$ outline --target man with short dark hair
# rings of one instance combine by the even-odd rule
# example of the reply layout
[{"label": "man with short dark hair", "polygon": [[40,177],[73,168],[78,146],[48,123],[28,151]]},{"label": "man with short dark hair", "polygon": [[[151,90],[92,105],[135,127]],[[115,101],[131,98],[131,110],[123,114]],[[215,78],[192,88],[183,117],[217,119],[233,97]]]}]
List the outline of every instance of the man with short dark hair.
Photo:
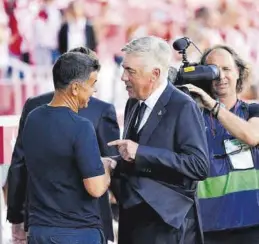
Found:
[{"label": "man with short dark hair", "polygon": [[[41,105],[49,103],[53,96],[53,91],[27,100],[24,107],[20,122],[18,135],[12,158],[12,164],[9,173],[9,178],[8,182],[9,186],[8,200],[8,220],[13,223],[22,223],[24,218],[22,213],[23,211],[24,196],[17,191],[24,192],[23,188],[25,183],[25,180],[20,179],[20,170],[18,170],[18,166],[24,165],[23,147],[21,139],[22,134],[25,121],[30,111]],[[118,154],[116,148],[112,148],[107,146],[108,141],[119,138],[119,127],[117,121],[115,109],[113,105],[105,102],[93,97],[91,97],[87,108],[79,109],[79,115],[88,119],[92,122],[95,129],[100,150],[102,156],[109,156]],[[112,216],[109,202],[108,193],[105,193],[99,200],[102,223],[103,221],[104,232],[106,240],[113,240]],[[94,52],[87,48],[81,47],[70,50],[70,52],[80,52],[86,54],[93,59],[97,59]],[[20,197],[19,201],[16,197]]]},{"label": "man with short dark hair", "polygon": [[77,242],[82,243],[102,243],[102,225],[97,198],[103,195],[109,187],[110,181],[109,169],[102,163],[96,136],[92,123],[88,120],[78,115],[78,110],[87,107],[88,102],[95,90],[95,85],[99,68],[98,63],[81,53],[70,52],[63,55],[55,62],[52,72],[55,90],[54,97],[50,103],[40,106],[29,114],[26,120],[22,137],[26,167],[28,174],[28,218],[29,230],[28,243],[35,243],[44,244],[54,242],[63,243],[68,242],[73,243]]}]

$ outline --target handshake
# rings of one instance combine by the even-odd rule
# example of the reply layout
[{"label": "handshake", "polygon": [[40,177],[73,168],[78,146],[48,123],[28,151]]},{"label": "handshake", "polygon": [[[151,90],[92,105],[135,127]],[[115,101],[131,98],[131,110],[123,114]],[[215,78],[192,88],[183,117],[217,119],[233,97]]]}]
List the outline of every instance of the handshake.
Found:
[{"label": "handshake", "polygon": [[101,159],[103,163],[105,170],[108,170],[110,172],[116,168],[117,164],[117,162],[113,159],[110,157],[101,157]]},{"label": "handshake", "polygon": [[139,145],[136,143],[130,140],[116,140],[111,142],[110,143],[109,141],[108,146],[116,146],[118,147],[119,155],[110,157],[102,157],[101,159],[104,165],[105,170],[109,172],[110,172],[115,169],[117,165],[116,158],[121,158],[127,162],[130,163],[134,163],[134,162],[136,155],[137,150]]}]

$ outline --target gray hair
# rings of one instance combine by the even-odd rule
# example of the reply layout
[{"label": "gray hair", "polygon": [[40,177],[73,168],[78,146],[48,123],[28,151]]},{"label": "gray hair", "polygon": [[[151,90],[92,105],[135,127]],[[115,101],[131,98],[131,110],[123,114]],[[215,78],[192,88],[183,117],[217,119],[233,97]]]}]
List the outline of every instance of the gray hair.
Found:
[{"label": "gray hair", "polygon": [[177,76],[178,72],[177,69],[172,66],[169,67],[168,75],[168,79],[173,85],[175,83]]},{"label": "gray hair", "polygon": [[170,45],[164,40],[160,38],[153,36],[147,36],[145,37],[141,37],[133,40],[125,45],[122,49],[122,51],[128,54],[132,54],[145,57],[146,59],[145,63],[150,69],[150,66],[155,67],[160,69],[161,73],[161,79],[166,79],[167,77],[169,68],[171,63],[172,55],[172,49]]}]

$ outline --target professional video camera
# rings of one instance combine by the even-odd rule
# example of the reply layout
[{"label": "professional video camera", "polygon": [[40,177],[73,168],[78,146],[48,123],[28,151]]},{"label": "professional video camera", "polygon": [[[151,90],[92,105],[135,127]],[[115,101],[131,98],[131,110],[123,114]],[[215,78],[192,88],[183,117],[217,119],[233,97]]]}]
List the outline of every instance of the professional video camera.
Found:
[{"label": "professional video camera", "polygon": [[201,53],[197,46],[190,39],[186,37],[182,37],[184,38],[177,39],[173,44],[173,48],[181,54],[182,54],[182,63],[183,63],[178,72],[177,75],[174,85],[185,92],[189,93],[188,92],[182,85],[187,84],[192,84],[202,89],[209,94],[210,94],[212,80],[219,80],[220,76],[220,72],[217,66],[215,65],[204,65],[196,63],[191,63],[188,61],[186,51],[190,44],[192,43],[197,50]]}]

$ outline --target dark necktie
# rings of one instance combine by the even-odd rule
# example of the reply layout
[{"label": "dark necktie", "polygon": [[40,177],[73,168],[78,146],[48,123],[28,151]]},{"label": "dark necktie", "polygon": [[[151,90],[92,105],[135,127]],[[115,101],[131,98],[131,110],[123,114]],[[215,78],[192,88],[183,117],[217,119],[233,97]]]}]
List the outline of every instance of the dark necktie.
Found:
[{"label": "dark necktie", "polygon": [[139,107],[139,110],[137,116],[137,122],[135,121],[136,122],[134,128],[136,132],[137,133],[139,129],[139,127],[143,118],[146,108],[147,107],[145,103],[143,101]]},{"label": "dark necktie", "polygon": [[142,105],[138,105],[133,116],[132,122],[130,128],[131,126],[129,137],[128,139],[130,139],[136,142],[138,142],[138,130],[142,119],[144,115],[145,110],[147,106],[146,105],[143,101],[141,104]]},{"label": "dark necktie", "polygon": [[[126,209],[141,203],[143,201],[141,197],[139,195],[132,187],[129,183],[128,180],[127,176],[126,179],[122,180],[121,183],[121,187],[122,207]],[[140,106],[140,104],[139,103],[134,113],[132,119],[130,127],[129,135],[128,139],[133,140],[131,141],[138,142],[139,140],[139,136],[138,131],[139,127],[144,115],[145,110],[147,106],[143,101]],[[133,163],[127,163],[127,167],[125,171],[127,175],[133,175],[135,174],[135,164]]]}]

